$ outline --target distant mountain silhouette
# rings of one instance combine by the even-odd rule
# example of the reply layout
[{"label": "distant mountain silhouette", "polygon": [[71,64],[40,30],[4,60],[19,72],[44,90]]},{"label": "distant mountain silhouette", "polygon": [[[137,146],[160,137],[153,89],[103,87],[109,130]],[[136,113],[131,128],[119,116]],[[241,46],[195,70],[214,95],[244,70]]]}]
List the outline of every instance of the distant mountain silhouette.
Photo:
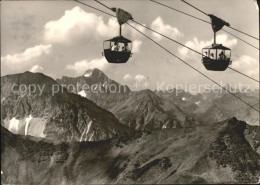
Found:
[{"label": "distant mountain silhouette", "polygon": [[[177,97],[175,91],[166,92],[168,91],[164,91],[156,92],[157,95],[163,98],[174,101],[181,109],[186,111],[192,114],[199,122],[207,124],[210,123],[214,123],[222,121],[234,116],[236,116],[238,119],[247,121],[248,124],[253,125],[259,125],[259,113],[232,95],[224,91],[223,92],[219,91],[210,91],[206,93],[202,93],[194,95],[187,92],[182,92],[177,94]],[[257,109],[259,108],[259,90],[254,91],[250,91],[246,93],[234,92],[234,94],[242,99],[246,102],[253,106]]]}]

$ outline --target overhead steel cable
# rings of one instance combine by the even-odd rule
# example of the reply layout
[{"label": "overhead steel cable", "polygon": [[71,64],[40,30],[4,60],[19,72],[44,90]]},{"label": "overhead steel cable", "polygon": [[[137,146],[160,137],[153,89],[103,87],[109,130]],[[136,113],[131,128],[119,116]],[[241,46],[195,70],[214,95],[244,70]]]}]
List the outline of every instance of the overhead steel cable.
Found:
[{"label": "overhead steel cable", "polygon": [[150,1],[160,5],[166,7],[175,11],[186,15],[199,20],[203,22],[211,24],[211,23],[207,21],[200,18],[194,16],[185,12],[181,11],[177,9],[167,5],[153,0],[150,0]]},{"label": "overhead steel cable", "polygon": [[151,28],[144,25],[134,20],[132,20],[133,22],[151,31],[159,35],[172,41],[190,50],[200,55],[204,56],[206,56],[201,53],[183,44],[165,35],[160,33],[155,30],[151,29]]},{"label": "overhead steel cable", "polygon": [[93,0],[96,2],[100,4],[108,9],[113,11],[111,8],[97,0]]},{"label": "overhead steel cable", "polygon": [[[211,22],[207,21],[192,15],[188,13],[184,12],[172,7],[162,3],[158,2],[154,0],[149,0],[152,2],[165,7],[180,13],[193,18],[201,21],[211,25]],[[225,32],[229,34],[243,42],[256,49],[258,50],[260,49],[255,46],[246,41],[235,35],[231,33],[224,29],[221,29]]]},{"label": "overhead steel cable", "polygon": [[259,80],[257,80],[239,71],[233,68],[229,67],[228,68],[238,73],[240,73],[240,74],[245,76],[259,83],[260,83]]},{"label": "overhead steel cable", "polygon": [[[243,34],[255,39],[259,41],[259,38],[256,37],[246,33],[237,29],[230,26],[227,26],[230,28]],[[210,15],[200,9],[196,7],[193,5],[192,5],[186,1],[184,0],[180,0],[183,2],[197,10],[206,15],[208,16]]]},{"label": "overhead steel cable", "polygon": [[246,33],[235,28],[230,26],[229,28],[230,28],[241,33],[246,35],[259,41],[259,38],[253,36]]},{"label": "overhead steel cable", "polygon": [[[260,113],[260,111],[253,107],[253,106],[246,102],[242,99],[224,87],[222,86],[218,83],[206,75],[202,73],[202,72],[195,68],[191,65],[180,58],[176,55],[160,44],[142,32],[133,26],[131,24],[127,23],[129,26],[135,30],[140,33],[147,38],[166,51],[170,54],[178,59],[188,66],[190,67],[205,77],[220,87],[225,90],[232,95],[250,107],[254,110]],[[89,5],[76,0],[73,1],[79,2],[84,5],[94,9],[98,11],[102,12],[108,15],[112,15],[104,11]],[[114,15],[111,16],[115,17]]]},{"label": "overhead steel cable", "polygon": [[260,50],[260,49],[246,41],[231,33],[224,29],[222,29],[223,31],[229,34],[243,42],[254,48],[258,50]]},{"label": "overhead steel cable", "polygon": [[180,0],[183,2],[187,4],[195,9],[199,11],[207,16],[209,15],[207,13],[192,5],[184,0]]},{"label": "overhead steel cable", "polygon": [[[96,10],[111,16],[116,17],[115,15],[109,13],[99,9],[87,4],[77,0],[73,0],[79,3],[89,7]],[[111,10],[110,8],[106,6],[107,8]],[[103,4],[103,6],[104,6],[104,5]]]}]

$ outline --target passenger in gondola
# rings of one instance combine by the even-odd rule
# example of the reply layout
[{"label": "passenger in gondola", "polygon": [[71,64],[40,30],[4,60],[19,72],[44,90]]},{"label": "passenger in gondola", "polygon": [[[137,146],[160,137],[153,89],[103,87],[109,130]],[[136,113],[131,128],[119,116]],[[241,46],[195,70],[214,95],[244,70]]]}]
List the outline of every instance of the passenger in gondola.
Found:
[{"label": "passenger in gondola", "polygon": [[202,57],[208,57],[208,52],[204,52],[205,55]]},{"label": "passenger in gondola", "polygon": [[210,58],[213,59],[214,59],[214,55],[215,54],[211,53]]},{"label": "passenger in gondola", "polygon": [[127,52],[131,51],[130,50],[129,45],[128,47],[128,43],[124,43],[124,47],[123,47],[122,51]]},{"label": "passenger in gondola", "polygon": [[115,42],[111,49],[113,51],[118,51],[119,50],[119,46],[117,42]]},{"label": "passenger in gondola", "polygon": [[221,51],[221,53],[219,55],[219,60],[225,60],[226,58],[226,57],[223,51]]}]

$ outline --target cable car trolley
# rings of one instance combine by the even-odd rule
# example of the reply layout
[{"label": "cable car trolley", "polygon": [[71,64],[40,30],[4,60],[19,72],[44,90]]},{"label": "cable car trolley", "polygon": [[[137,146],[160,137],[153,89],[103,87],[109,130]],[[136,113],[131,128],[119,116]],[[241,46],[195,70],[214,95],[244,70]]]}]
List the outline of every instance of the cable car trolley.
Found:
[{"label": "cable car trolley", "polygon": [[104,51],[102,54],[106,59],[109,63],[126,63],[128,60],[132,55],[131,50],[132,52],[132,41],[122,36],[122,25],[128,21],[133,19],[130,13],[127,12],[119,8],[112,8],[113,11],[116,12],[117,22],[118,20],[119,26],[119,36],[117,36],[111,39],[107,40],[104,41],[103,46]]},{"label": "cable car trolley", "polygon": [[202,54],[203,56],[202,61],[204,65],[207,70],[218,71],[225,71],[230,64],[231,66],[231,49],[230,49],[226,47],[221,44],[216,44],[216,32],[222,29],[224,25],[225,26],[230,26],[230,24],[219,18],[213,15],[209,14],[209,15],[211,19],[212,28],[214,33],[214,43],[210,46],[206,47],[202,49]]}]

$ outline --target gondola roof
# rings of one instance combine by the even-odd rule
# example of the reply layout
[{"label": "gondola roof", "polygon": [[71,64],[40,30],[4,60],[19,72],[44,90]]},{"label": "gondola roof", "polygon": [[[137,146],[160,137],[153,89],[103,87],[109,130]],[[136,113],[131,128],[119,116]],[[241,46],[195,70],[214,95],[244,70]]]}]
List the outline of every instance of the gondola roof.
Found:
[{"label": "gondola roof", "polygon": [[108,41],[116,42],[127,43],[132,43],[132,41],[122,36],[118,36],[114,37],[111,39],[105,41]]},{"label": "gondola roof", "polygon": [[226,50],[230,50],[230,49],[226,47],[221,44],[214,44],[216,45],[212,44],[212,46],[209,46],[202,49],[217,49]]}]

